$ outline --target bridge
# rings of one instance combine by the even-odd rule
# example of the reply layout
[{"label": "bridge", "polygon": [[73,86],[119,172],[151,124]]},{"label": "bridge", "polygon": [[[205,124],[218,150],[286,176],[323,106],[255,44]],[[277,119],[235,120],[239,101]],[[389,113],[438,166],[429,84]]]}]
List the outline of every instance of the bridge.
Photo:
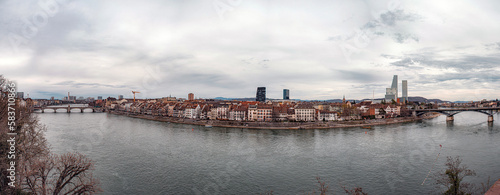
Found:
[{"label": "bridge", "polygon": [[487,115],[488,117],[488,122],[493,122],[493,115],[499,112],[500,108],[446,108],[444,109],[417,109],[413,110],[413,115],[416,116],[420,116],[426,113],[435,112],[443,114],[447,116],[447,121],[453,121],[454,119],[454,115],[455,115],[461,112],[470,111],[482,113]]},{"label": "bridge", "polygon": [[47,110],[53,110],[54,113],[58,111],[56,110],[62,109],[66,110],[67,113],[71,113],[71,110],[74,109],[79,109],[82,114],[86,109],[91,109],[93,113],[94,112],[97,112],[95,111],[101,112],[104,110],[101,108],[89,106],[72,106],[68,105],[67,107],[50,107],[46,106],[36,107],[33,108],[33,111],[37,110],[41,110],[41,113],[44,113],[46,109]]}]

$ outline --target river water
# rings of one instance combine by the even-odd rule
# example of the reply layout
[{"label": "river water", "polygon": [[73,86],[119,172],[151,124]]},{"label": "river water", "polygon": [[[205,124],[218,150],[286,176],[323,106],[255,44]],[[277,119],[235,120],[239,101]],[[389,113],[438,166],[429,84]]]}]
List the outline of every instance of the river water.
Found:
[{"label": "river water", "polygon": [[[103,113],[92,113],[88,109],[83,113],[54,113],[48,112],[38,114],[41,122],[47,126],[46,136],[54,153],[76,152],[84,153],[95,162],[94,175],[100,179],[103,194],[261,194],[272,190],[274,194],[301,194],[318,192],[317,176],[328,185],[330,193],[343,194],[341,186],[354,187],[362,187],[364,192],[371,194],[427,194],[436,192],[439,188],[432,176],[445,168],[446,156],[460,156],[468,167],[476,171],[477,175],[466,180],[479,184],[491,176],[492,182],[500,178],[500,117],[496,115],[493,125],[488,124],[486,115],[473,112],[466,112],[455,115],[454,124],[447,124],[444,116],[424,121],[375,127],[371,129],[353,128],[321,130],[255,130],[231,128],[206,127],[153,121]],[[432,166],[429,178],[422,184]]]}]

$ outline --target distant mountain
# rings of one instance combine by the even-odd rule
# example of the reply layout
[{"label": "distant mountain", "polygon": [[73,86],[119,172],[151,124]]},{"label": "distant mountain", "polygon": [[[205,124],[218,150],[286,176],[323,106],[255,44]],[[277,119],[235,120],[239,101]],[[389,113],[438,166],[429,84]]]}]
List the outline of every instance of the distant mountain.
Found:
[{"label": "distant mountain", "polygon": [[[440,103],[448,102],[450,101],[445,101],[438,99],[428,99],[423,97],[417,96],[413,96],[415,97],[407,97],[410,102],[424,102],[431,103],[429,102]],[[304,101],[311,102],[315,101],[322,102],[337,103],[342,102],[342,99],[338,99],[320,100],[308,100],[294,99],[292,100],[299,101]],[[229,98],[221,97],[217,97],[213,99],[220,100],[228,100],[247,101],[255,101],[255,98]],[[359,100],[349,99],[345,101],[360,103],[358,102],[368,101],[366,100],[370,101],[373,99],[369,98],[371,99],[365,99]],[[281,100],[279,99],[267,98],[267,100]],[[385,98],[377,98],[373,100],[382,100]]]},{"label": "distant mountain", "polygon": [[468,103],[472,101],[470,101],[455,101],[452,103]]},{"label": "distant mountain", "polygon": [[218,100],[229,100],[244,101],[255,101],[255,98],[229,98],[221,97],[217,97],[213,99]]},{"label": "distant mountain", "polygon": [[438,99],[428,99],[423,97],[417,96],[413,97],[408,97],[408,100],[411,102],[424,102],[428,103],[432,102],[437,103],[443,103],[448,102],[450,101],[445,101]]}]

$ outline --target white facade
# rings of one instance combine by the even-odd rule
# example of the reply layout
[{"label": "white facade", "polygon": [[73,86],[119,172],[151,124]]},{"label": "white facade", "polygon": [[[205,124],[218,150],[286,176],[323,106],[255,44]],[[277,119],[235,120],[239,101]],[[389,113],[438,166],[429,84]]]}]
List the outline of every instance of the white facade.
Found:
[{"label": "white facade", "polygon": [[233,120],[240,121],[246,120],[246,111],[238,110],[233,110],[229,112],[229,120]]},{"label": "white facade", "polygon": [[257,121],[271,121],[272,119],[272,108],[258,108],[257,111]]},{"label": "white facade", "polygon": [[250,106],[248,109],[248,120],[251,121],[257,121],[257,106],[251,105]]},{"label": "white facade", "polygon": [[295,111],[295,119],[298,121],[314,121],[315,119],[315,109],[313,108],[296,108]]},{"label": "white facade", "polygon": [[332,112],[326,111],[318,110],[317,117],[318,115],[318,121],[334,121],[338,120],[338,119],[337,115],[338,116],[336,112]]}]

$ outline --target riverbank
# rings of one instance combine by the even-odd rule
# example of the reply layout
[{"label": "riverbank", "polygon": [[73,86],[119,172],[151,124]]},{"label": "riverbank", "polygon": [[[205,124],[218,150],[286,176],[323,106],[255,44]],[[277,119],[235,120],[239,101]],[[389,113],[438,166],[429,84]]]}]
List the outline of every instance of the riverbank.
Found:
[{"label": "riverbank", "polygon": [[342,121],[331,121],[325,122],[321,121],[313,122],[263,122],[241,121],[231,121],[209,120],[199,120],[180,118],[158,116],[146,115],[134,115],[124,112],[110,111],[111,114],[122,115],[130,117],[156,121],[176,123],[206,126],[233,128],[260,129],[287,129],[291,130],[306,129],[319,129],[342,128],[357,127],[370,128],[373,126],[387,125],[392,124],[412,122],[421,120],[434,118],[440,115],[435,113],[421,117],[405,117],[381,119],[360,120]]}]

